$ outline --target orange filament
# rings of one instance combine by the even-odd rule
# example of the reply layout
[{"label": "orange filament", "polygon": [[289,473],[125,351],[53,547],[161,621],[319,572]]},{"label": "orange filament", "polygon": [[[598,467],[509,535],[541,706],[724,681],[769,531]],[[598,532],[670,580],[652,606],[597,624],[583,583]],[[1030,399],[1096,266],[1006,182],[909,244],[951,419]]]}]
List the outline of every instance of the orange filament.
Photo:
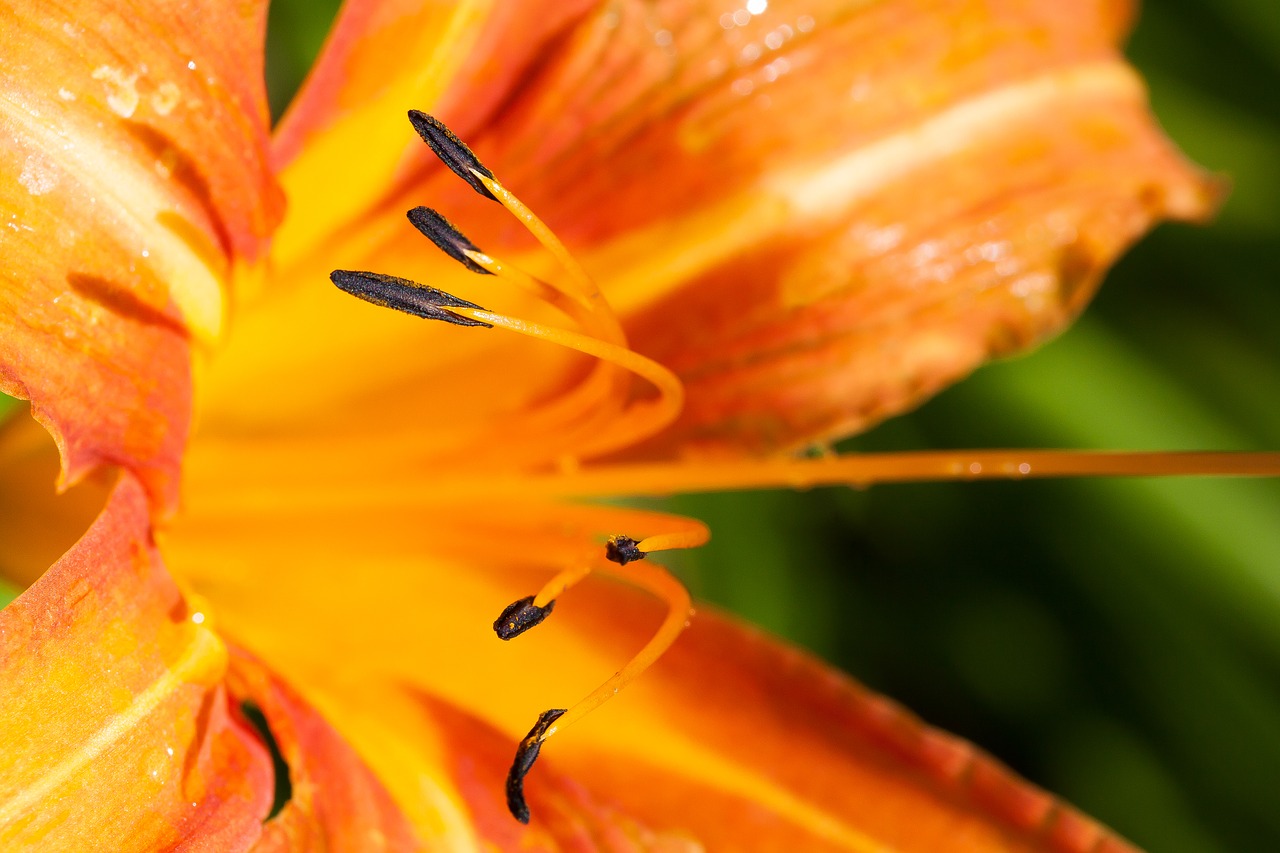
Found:
[{"label": "orange filament", "polygon": [[[522,423],[526,430],[564,431],[566,423],[592,412],[592,422],[613,417],[624,409],[629,388],[625,372],[614,363],[601,361],[588,377],[571,390],[560,395],[555,401],[536,410],[522,414]],[[517,286],[549,304],[570,318],[588,335],[619,343],[616,324],[611,324],[607,317],[591,310],[578,295],[560,289],[549,283],[484,252],[467,251],[465,256],[494,275]]]},{"label": "orange filament", "polygon": [[[629,563],[624,569],[602,560],[602,567],[655,595],[667,604],[667,613],[662,623],[642,649],[621,669],[569,709],[541,734],[537,741],[544,741],[559,730],[570,725],[601,706],[644,672],[666,652],[688,625],[693,612],[691,598],[683,585],[661,566],[643,561]],[[698,522],[689,522],[702,530],[702,539],[698,540],[687,531],[670,535],[677,538],[683,536],[689,541],[699,544],[706,541],[706,528]],[[644,541],[655,541],[669,538],[661,535]],[[693,547],[674,545],[670,547]]]},{"label": "orange filament", "polygon": [[557,573],[551,580],[547,582],[535,596],[533,602],[534,606],[544,608],[566,591],[579,583],[593,572],[593,566],[588,561]]},{"label": "orange filament", "polygon": [[[485,495],[508,491],[552,497],[633,496],[665,496],[671,494],[771,488],[805,489],[826,486],[864,487],[876,484],[958,480],[962,481],[1106,476],[1147,477],[1205,476],[1230,477],[1280,477],[1280,452],[1155,451],[1151,452],[985,449],[854,454],[818,458],[774,457],[735,460],[586,466],[575,471],[488,479],[482,484]],[[432,487],[450,495],[457,495],[468,486],[462,480]]]},{"label": "orange filament", "polygon": [[656,399],[635,403],[621,421],[615,421],[576,449],[585,456],[632,445],[656,433],[674,421],[682,409],[684,397],[683,385],[677,376],[664,366],[629,349],[586,335],[515,318],[478,308],[450,307],[449,311],[460,316],[569,348],[619,366],[649,381],[659,391]]},{"label": "orange filament", "polygon": [[818,459],[785,457],[738,460],[585,466],[567,472],[439,476],[428,483],[395,484],[379,480],[364,486],[349,482],[342,490],[316,488],[314,466],[300,466],[293,475],[247,489],[239,481],[221,490],[207,488],[201,495],[202,508],[212,512],[223,506],[236,512],[259,506],[276,506],[284,499],[297,509],[323,509],[337,503],[358,502],[364,506],[405,505],[431,506],[476,498],[494,499],[505,496],[549,498],[634,497],[749,489],[789,488],[800,489],[827,486],[866,486],[891,483],[1108,476],[1176,477],[1181,476],[1280,477],[1280,452],[1133,452],[1007,449],[851,454]]},{"label": "orange filament", "polygon": [[625,493],[633,496],[783,487],[797,489],[834,485],[867,486],[877,483],[1105,476],[1211,476],[1280,477],[1280,452],[1222,452],[1166,451],[1147,452],[998,449],[851,454],[815,459],[786,457],[691,463],[664,463],[587,467],[570,474],[536,477],[536,484],[522,477],[523,488],[545,494],[587,496]]},{"label": "orange filament", "polygon": [[590,308],[574,293],[565,291],[520,269],[484,252],[466,250],[465,256],[498,278],[512,283],[550,305],[574,321],[586,332],[598,337],[607,337],[607,332],[601,326],[599,314],[590,313]]},{"label": "orange filament", "polygon": [[472,173],[490,192],[543,246],[570,276],[578,287],[580,297],[585,300],[583,304],[593,310],[598,310],[607,317],[616,331],[616,342],[622,343],[626,340],[615,314],[600,289],[548,226],[540,219],[509,190],[497,180],[473,169]]},{"label": "orange filament", "polygon": [[666,550],[695,548],[707,543],[710,538],[709,529],[702,522],[690,519],[686,530],[648,537],[637,543],[638,550],[647,554],[658,551]]},{"label": "orange filament", "polygon": [[[637,543],[638,550],[646,554],[658,551],[697,548],[709,541],[710,532],[707,526],[699,520],[671,516],[667,521],[679,524],[682,529],[668,533],[648,537]],[[538,607],[544,607],[593,573],[595,567],[589,560],[559,572],[541,588],[534,598],[533,604]]]},{"label": "orange filament", "polygon": [[[553,257],[575,285],[567,288],[531,275],[482,252],[466,252],[467,257],[488,271],[532,293],[568,315],[587,334],[623,348],[627,346],[626,338],[616,315],[596,284],[549,227],[508,189],[493,177],[473,169],[472,173]],[[533,430],[544,427],[563,436],[566,422],[590,414],[577,430],[593,438],[585,443],[576,436],[566,443],[574,448],[575,454],[614,449],[638,439],[628,437],[635,431],[622,430],[623,438],[612,443],[593,444],[596,436],[608,432],[611,424],[625,408],[630,388],[616,362],[604,359],[577,388],[565,394],[554,404],[536,413],[526,413],[526,427]]]}]

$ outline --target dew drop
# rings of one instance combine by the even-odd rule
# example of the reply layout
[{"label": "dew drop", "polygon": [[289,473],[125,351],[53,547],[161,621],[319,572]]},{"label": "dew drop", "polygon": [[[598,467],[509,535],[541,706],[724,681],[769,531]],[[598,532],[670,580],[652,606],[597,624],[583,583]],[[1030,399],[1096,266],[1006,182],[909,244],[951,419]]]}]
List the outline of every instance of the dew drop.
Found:
[{"label": "dew drop", "polygon": [[150,96],[150,103],[155,112],[162,116],[168,116],[181,100],[181,91],[177,85],[169,81],[159,84],[156,91]]},{"label": "dew drop", "polygon": [[107,85],[107,105],[116,114],[124,118],[132,117],[137,108],[140,99],[136,86],[138,74],[126,75],[122,70],[104,65],[95,69],[92,74],[93,79],[104,81]]},{"label": "dew drop", "polygon": [[55,167],[42,156],[34,153],[26,158],[22,171],[19,176],[18,181],[32,196],[41,196],[53,190],[58,185],[58,177]]}]

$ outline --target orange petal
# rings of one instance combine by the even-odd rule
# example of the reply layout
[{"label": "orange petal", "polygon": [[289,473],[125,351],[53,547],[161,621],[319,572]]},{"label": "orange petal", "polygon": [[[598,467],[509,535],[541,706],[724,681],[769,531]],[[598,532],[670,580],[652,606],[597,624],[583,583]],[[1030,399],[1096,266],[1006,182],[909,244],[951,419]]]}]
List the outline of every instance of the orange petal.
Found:
[{"label": "orange petal", "polygon": [[[474,439],[488,424],[511,423],[572,384],[584,367],[535,343],[494,340],[499,334],[436,328],[345,301],[323,281],[329,268],[367,268],[424,280],[501,311],[538,313],[490,278],[480,281],[439,257],[404,220],[404,210],[424,203],[443,211],[486,251],[545,275],[562,276],[509,218],[441,168],[401,124],[401,107],[436,109],[503,180],[560,233],[620,311],[634,347],[677,369],[689,392],[683,420],[628,458],[773,451],[850,433],[918,402],[991,358],[1030,346],[1061,329],[1087,302],[1106,268],[1124,248],[1162,217],[1203,217],[1220,189],[1181,158],[1152,122],[1141,82],[1117,52],[1130,18],[1130,4],[1105,0],[1065,7],[1058,3],[771,2],[761,14],[684,0],[636,1],[549,19],[523,44],[502,24],[522,20],[524,4],[503,5],[472,38],[494,51],[491,75],[458,64],[435,102],[408,103],[415,66],[393,50],[368,54],[338,39],[300,114],[309,144],[287,163],[285,180],[308,198],[300,217],[341,197],[346,212],[302,227],[309,236],[285,251],[271,297],[247,318],[215,372],[207,426],[228,434],[357,433],[373,449],[360,468],[380,480],[418,456],[432,472],[462,462],[476,467],[511,452],[512,441]],[[392,75],[371,87],[401,99],[387,125],[357,141],[355,93],[320,81],[367,67]],[[368,148],[381,166],[358,191],[333,193],[324,175],[341,173]],[[411,36],[380,25],[377,36],[397,45]],[[449,400],[451,419],[433,417],[440,399]],[[313,144],[326,158],[308,166],[306,151]],[[293,383],[296,375],[325,376],[325,382]],[[519,463],[545,465],[557,452]],[[286,458],[287,445],[263,454]]]},{"label": "orange petal", "polygon": [[[966,742],[929,727],[901,708],[798,652],[716,614],[702,612],[690,630],[639,687],[634,714],[616,722],[609,740],[603,727],[589,730],[582,743],[566,744],[557,765],[634,816],[660,829],[686,831],[714,850],[745,837],[766,849],[955,850],[1129,851],[1134,849],[1104,828],[1030,784]],[[592,612],[597,631],[611,630],[598,600]]]},{"label": "orange petal", "polygon": [[279,679],[269,673],[258,661],[240,650],[233,651],[229,686],[238,697],[251,699],[261,709],[290,772],[291,796],[278,815],[264,824],[262,837],[252,849],[257,853],[273,851],[371,851],[407,851],[421,849],[410,827],[378,780],[336,732]]},{"label": "orange petal", "polygon": [[74,547],[0,614],[0,727],[7,736],[0,758],[0,846],[7,850],[68,850],[97,848],[108,838],[118,850],[245,850],[257,837],[271,800],[272,774],[269,758],[253,733],[233,717],[222,681],[227,659],[225,646],[190,610],[150,544],[149,504],[140,485],[126,473],[120,478],[103,513]]},{"label": "orange petal", "polygon": [[261,52],[266,3],[162,2],[127,10],[104,0],[84,0],[56,15],[34,0],[13,0],[0,13],[8,60],[0,72],[0,126],[5,142],[0,154],[0,205],[4,210],[5,267],[0,278],[0,391],[31,400],[36,417],[51,429],[64,455],[63,486],[101,463],[127,465],[143,480],[152,496],[171,505],[176,497],[176,471],[190,416],[192,338],[211,343],[222,329],[224,290],[235,264],[258,257],[278,215],[279,199],[266,161],[267,127]]},{"label": "orange petal", "polygon": [[[624,314],[635,347],[677,369],[689,386],[685,419],[650,455],[690,449],[763,451],[846,434],[912,405],[994,356],[1022,349],[1061,329],[1083,307],[1112,260],[1154,222],[1166,217],[1197,218],[1211,211],[1218,188],[1173,151],[1149,115],[1142,83],[1117,53],[1131,11],[1128,2],[943,4],[772,1],[760,14],[687,1],[609,4],[569,33],[471,141],[479,156],[574,248]],[[502,250],[505,224],[469,234],[488,250]],[[448,211],[464,189],[430,203]]]},{"label": "orange petal", "polygon": [[[225,625],[297,683],[378,773],[424,838],[467,836],[471,824],[495,844],[573,842],[608,825],[624,836],[700,840],[709,848],[837,849],[968,850],[1128,850],[1105,830],[1019,779],[971,746],[924,726],[905,712],[808,658],[714,615],[702,614],[656,667],[603,708],[549,740],[527,786],[535,817],[531,836],[502,821],[500,780],[518,743],[540,712],[576,701],[637,651],[661,618],[661,606],[636,591],[601,579],[589,580],[560,597],[551,619],[509,644],[495,639],[489,624],[507,603],[536,591],[552,572],[580,560],[583,545],[608,533],[661,531],[662,517],[610,507],[572,507],[490,501],[481,506],[443,501],[429,509],[350,507],[328,511],[244,511],[186,519],[164,537],[165,552],[210,599]],[[404,686],[434,697],[405,706]],[[351,576],[357,583],[317,583],[315,578]]]}]

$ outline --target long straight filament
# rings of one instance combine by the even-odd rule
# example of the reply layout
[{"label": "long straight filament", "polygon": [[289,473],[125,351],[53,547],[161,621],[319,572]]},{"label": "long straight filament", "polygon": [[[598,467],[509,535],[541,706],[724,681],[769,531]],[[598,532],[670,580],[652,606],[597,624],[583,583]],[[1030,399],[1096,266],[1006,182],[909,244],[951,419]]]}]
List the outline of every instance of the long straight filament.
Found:
[{"label": "long straight filament", "polygon": [[673,494],[775,488],[804,489],[827,486],[866,486],[891,483],[1097,477],[1280,477],[1280,452],[1143,452],[1006,449],[984,449],[856,454],[819,458],[772,457],[756,459],[592,465],[569,471],[531,472],[484,476],[443,474],[427,483],[388,483],[381,481],[365,486],[349,483],[343,490],[319,489],[306,478],[310,471],[298,470],[298,476],[246,489],[240,482],[222,489],[206,489],[201,495],[202,511],[240,511],[257,506],[275,506],[284,499],[297,509],[330,507],[335,501],[370,506],[433,505],[442,501],[511,496],[548,498],[661,497]]},{"label": "long straight filament", "polygon": [[[1280,477],[1280,452],[1153,451],[1142,452],[1041,449],[982,449],[879,453],[853,453],[820,458],[775,457],[689,462],[665,462],[586,466],[574,472],[523,475],[508,482],[497,477],[484,483],[486,493],[494,494],[512,489],[547,497],[639,496],[666,496],[672,494],[772,488],[804,489],[840,485],[859,487],[890,483],[1096,477]],[[466,486],[462,480],[448,483],[448,495]]]}]

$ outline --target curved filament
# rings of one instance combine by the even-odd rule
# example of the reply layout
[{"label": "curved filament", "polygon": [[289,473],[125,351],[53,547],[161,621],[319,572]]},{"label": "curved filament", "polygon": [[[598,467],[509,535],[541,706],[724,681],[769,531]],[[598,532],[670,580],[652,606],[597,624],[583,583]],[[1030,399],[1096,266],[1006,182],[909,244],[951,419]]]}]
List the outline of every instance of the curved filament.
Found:
[{"label": "curved filament", "polygon": [[506,316],[482,309],[469,307],[450,308],[458,316],[563,346],[617,365],[649,381],[659,391],[656,399],[634,403],[620,422],[615,422],[592,440],[588,440],[578,451],[584,455],[595,454],[632,445],[656,433],[673,422],[683,408],[684,388],[678,377],[666,367],[631,350],[587,335]]}]

